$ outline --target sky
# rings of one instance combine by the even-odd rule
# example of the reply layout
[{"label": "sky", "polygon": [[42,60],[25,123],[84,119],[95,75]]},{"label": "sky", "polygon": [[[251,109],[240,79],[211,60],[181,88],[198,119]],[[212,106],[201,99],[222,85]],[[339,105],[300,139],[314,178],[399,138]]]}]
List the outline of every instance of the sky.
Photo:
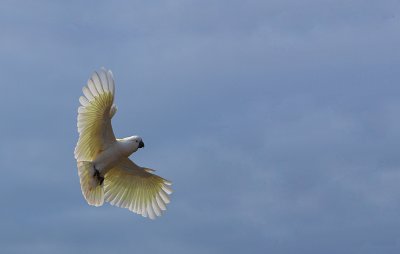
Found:
[{"label": "sky", "polygon": [[[373,1],[363,0],[185,1],[20,1],[2,0],[0,10],[0,136],[0,247],[3,253],[175,253],[272,253],[276,254],[343,253],[400,253],[400,247],[400,117],[400,0]],[[81,193],[73,151],[78,138],[76,123],[78,98],[91,73],[102,66],[112,69],[115,77],[117,113],[113,119],[114,131],[118,137],[140,135],[147,146],[130,157],[138,164],[155,169],[159,175],[172,181],[174,192],[166,213],[155,222],[108,204],[98,208],[88,206]]]}]

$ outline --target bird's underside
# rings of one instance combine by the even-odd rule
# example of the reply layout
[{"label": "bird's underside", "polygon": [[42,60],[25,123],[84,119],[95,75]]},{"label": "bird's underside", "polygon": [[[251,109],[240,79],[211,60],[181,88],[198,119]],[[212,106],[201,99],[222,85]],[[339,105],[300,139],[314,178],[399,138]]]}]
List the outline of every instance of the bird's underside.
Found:
[{"label": "bird's underside", "polygon": [[81,105],[78,109],[78,125],[79,139],[74,152],[77,163],[82,193],[89,205],[100,206],[105,202],[124,208],[141,215],[153,219],[161,215],[169,201],[169,196],[173,191],[169,188],[172,183],[154,174],[153,170],[139,166],[129,159],[129,155],[144,145],[140,137],[134,136],[123,139],[116,139],[111,124],[111,120],[117,109],[114,103],[115,88],[112,72],[102,69],[94,73],[83,90],[83,95],[79,99]]}]

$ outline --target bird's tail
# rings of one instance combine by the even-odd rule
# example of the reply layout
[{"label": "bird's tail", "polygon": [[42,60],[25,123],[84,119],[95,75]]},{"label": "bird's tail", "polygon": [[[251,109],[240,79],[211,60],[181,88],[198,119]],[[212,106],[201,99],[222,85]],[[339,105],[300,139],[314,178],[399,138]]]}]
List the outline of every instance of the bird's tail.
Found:
[{"label": "bird's tail", "polygon": [[104,193],[103,189],[102,180],[101,182],[97,176],[96,178],[96,172],[93,163],[88,161],[78,161],[78,174],[79,174],[82,193],[89,205],[98,206],[103,205],[104,201]]}]

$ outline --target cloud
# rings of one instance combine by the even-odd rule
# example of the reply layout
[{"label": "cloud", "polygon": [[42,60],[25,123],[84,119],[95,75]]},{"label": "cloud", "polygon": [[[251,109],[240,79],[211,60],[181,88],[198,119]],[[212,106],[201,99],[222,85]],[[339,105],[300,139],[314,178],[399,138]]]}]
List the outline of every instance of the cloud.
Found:
[{"label": "cloud", "polygon": [[[296,253],[397,253],[398,170],[397,145],[400,137],[397,118],[400,109],[398,99],[399,5],[395,0],[377,4],[372,1],[282,1],[179,1],[142,3],[128,1],[85,3],[75,1],[64,3],[7,2],[0,12],[3,39],[0,43],[3,97],[0,103],[2,141],[0,145],[0,164],[3,173],[0,194],[2,200],[0,242],[4,251],[12,253],[63,253],[109,252],[226,253],[261,252]],[[146,140],[146,148],[133,156],[136,162],[156,169],[160,175],[173,181],[175,191],[167,213],[157,221],[150,222],[123,210],[106,205],[100,208],[88,207],[81,195],[73,153],[76,140],[76,111],[81,89],[92,70],[101,66],[111,68],[116,76],[118,113],[113,120],[116,136],[139,134]]]}]

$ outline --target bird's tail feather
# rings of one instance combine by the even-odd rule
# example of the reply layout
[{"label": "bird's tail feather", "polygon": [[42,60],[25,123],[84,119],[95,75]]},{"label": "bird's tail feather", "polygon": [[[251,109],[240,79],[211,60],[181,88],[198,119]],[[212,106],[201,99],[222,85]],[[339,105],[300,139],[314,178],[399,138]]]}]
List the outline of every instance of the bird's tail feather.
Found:
[{"label": "bird's tail feather", "polygon": [[95,175],[95,170],[92,162],[86,161],[78,161],[78,172],[79,174],[82,193],[89,205],[98,206],[103,205],[104,201],[104,192],[102,183]]}]

